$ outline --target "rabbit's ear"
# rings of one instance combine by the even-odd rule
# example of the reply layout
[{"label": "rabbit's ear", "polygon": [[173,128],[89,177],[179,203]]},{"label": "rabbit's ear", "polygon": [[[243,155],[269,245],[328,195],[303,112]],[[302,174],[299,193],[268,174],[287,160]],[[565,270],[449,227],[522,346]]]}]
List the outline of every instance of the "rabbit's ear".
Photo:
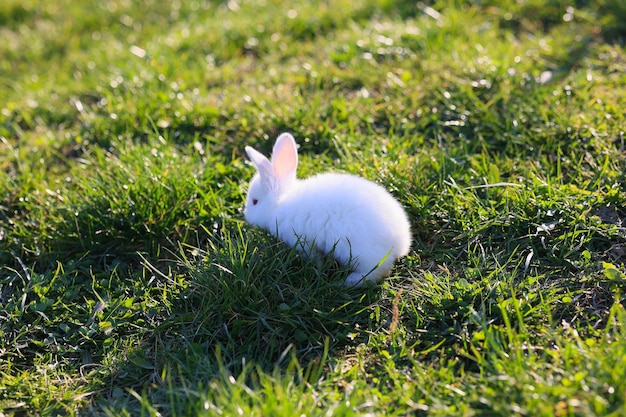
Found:
[{"label": "rabbit's ear", "polygon": [[272,165],[268,159],[262,154],[251,147],[246,145],[245,150],[250,160],[256,167],[259,173],[263,179],[268,180],[273,177],[273,170]]},{"label": "rabbit's ear", "polygon": [[282,133],[277,139],[272,152],[272,165],[274,173],[277,179],[295,178],[297,169],[298,159],[297,149],[295,141],[292,135],[288,133]]}]

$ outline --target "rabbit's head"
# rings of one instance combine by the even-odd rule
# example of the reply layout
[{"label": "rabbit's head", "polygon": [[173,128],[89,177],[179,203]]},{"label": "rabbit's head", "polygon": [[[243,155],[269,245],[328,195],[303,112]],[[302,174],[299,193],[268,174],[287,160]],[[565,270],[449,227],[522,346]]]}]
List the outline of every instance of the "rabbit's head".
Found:
[{"label": "rabbit's head", "polygon": [[292,135],[285,133],[277,138],[272,152],[271,161],[262,154],[249,146],[245,148],[247,155],[258,171],[252,179],[249,186],[244,213],[246,220],[251,224],[270,230],[275,219],[275,209],[282,195],[291,188],[296,180],[296,172],[298,161],[298,155],[295,141]]}]

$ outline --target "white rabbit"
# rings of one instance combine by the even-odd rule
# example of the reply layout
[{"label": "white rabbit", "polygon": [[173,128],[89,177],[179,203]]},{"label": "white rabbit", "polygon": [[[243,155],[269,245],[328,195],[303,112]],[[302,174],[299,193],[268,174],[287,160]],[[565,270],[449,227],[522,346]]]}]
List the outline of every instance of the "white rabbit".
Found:
[{"label": "white rabbit", "polygon": [[296,245],[308,255],[332,253],[335,259],[344,264],[349,264],[352,270],[345,282],[345,286],[361,286],[365,280],[378,281],[389,274],[396,259],[408,253],[412,239],[408,219],[401,205],[382,187],[361,177],[345,174],[327,173],[300,180],[295,178],[298,161],[296,142],[291,134],[284,133],[278,137],[274,146],[271,161],[253,148],[245,147],[247,155],[258,170],[249,186],[244,214],[247,221],[272,233],[291,246]]}]

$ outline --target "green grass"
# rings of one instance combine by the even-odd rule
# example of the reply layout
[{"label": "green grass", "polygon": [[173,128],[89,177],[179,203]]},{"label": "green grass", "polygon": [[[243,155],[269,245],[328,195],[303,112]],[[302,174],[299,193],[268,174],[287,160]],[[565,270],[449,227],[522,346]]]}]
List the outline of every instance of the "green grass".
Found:
[{"label": "green grass", "polygon": [[[578,1],[393,2],[384,0],[317,2],[56,1],[7,0],[0,9],[0,416],[46,415],[259,415],[494,415],[561,416],[626,415],[626,149],[624,145],[626,65],[624,6],[619,0]],[[300,144],[301,176],[332,170],[359,174],[386,186],[408,210],[414,238],[411,254],[398,262],[391,277],[377,286],[348,291],[340,284],[349,271],[330,260],[306,261],[268,234],[244,224],[241,208],[253,169],[245,160],[243,146],[250,145],[267,152],[281,131],[293,132]]]}]

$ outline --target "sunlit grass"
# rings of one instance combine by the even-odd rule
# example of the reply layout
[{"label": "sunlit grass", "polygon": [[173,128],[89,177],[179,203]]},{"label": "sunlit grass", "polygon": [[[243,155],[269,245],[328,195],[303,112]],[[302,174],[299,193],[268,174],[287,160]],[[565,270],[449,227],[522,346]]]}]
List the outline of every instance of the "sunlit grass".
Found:
[{"label": "sunlit grass", "polygon": [[[0,415],[417,415],[621,415],[625,413],[624,263],[626,247],[624,112],[626,106],[623,7],[619,1],[566,3],[529,1],[449,2],[213,2],[8,2],[0,4],[0,231]],[[299,142],[301,177],[332,170],[362,175],[385,186],[407,208],[414,236],[412,251],[382,284],[350,291],[340,284],[349,271],[329,259],[306,260],[268,234],[244,224],[241,212],[247,183],[255,170],[245,160],[243,149],[248,144],[268,153],[276,135],[290,130]]]}]

